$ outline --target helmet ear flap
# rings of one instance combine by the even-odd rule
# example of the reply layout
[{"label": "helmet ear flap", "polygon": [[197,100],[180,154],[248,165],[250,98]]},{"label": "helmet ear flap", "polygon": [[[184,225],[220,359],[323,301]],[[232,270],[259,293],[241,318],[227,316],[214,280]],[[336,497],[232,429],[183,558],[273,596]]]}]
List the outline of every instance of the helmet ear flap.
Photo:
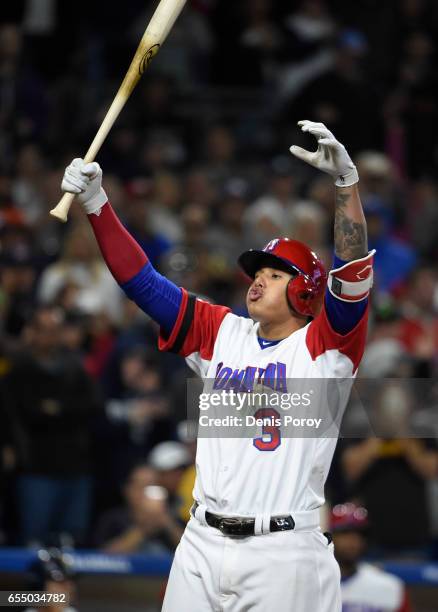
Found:
[{"label": "helmet ear flap", "polygon": [[286,295],[288,303],[291,309],[300,315],[307,316],[314,316],[314,306],[315,288],[314,283],[303,275],[299,274],[289,280],[286,290]]}]

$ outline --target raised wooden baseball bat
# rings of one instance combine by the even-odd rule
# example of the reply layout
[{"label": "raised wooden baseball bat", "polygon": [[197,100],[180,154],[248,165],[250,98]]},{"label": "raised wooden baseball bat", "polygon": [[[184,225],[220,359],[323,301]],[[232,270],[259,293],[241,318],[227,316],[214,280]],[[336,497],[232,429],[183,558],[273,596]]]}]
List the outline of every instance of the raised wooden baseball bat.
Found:
[{"label": "raised wooden baseball bat", "polygon": [[[185,4],[187,0],[161,0],[156,9],[146,29],[123,81],[97,133],[84,158],[84,163],[90,163],[94,160],[114,123],[129,97],[154,56],[160,48]],[[50,211],[51,215],[66,223],[69,209],[76,195],[69,193],[65,193],[55,208]]]}]

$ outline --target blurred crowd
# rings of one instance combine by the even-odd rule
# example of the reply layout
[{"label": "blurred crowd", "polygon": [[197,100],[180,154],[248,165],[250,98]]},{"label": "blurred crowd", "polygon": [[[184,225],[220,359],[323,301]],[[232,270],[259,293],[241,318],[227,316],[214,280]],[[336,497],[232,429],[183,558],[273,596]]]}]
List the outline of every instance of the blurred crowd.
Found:
[{"label": "blurred crowd", "polygon": [[[361,387],[347,414],[352,434],[340,442],[327,489],[330,505],[352,500],[369,508],[370,555],[431,557],[438,537],[438,394],[433,382],[438,370],[438,107],[436,103],[438,6],[429,0],[296,1],[276,0],[192,0],[127,104],[98,157],[110,202],[158,269],[180,286],[245,315],[246,280],[235,264],[237,256],[248,247],[260,247],[274,237],[284,235],[305,241],[331,266],[334,195],[332,180],[295,160],[288,152],[289,145],[314,146],[295,126],[300,118],[325,122],[356,160],[371,247],[377,249],[369,340],[359,377],[385,380],[380,393],[370,398]],[[118,6],[25,0],[2,4],[0,11],[0,244],[1,507],[0,530],[3,544],[50,544],[52,539],[76,546],[94,546],[110,552],[174,550],[187,519],[194,471],[195,440],[187,423],[185,385],[188,372],[182,359],[156,351],[157,326],[125,298],[103,263],[80,206],[73,205],[68,224],[61,224],[47,214],[59,199],[64,166],[86,151],[121,81],[155,3],[125,0],[123,13]],[[420,390],[404,387],[399,381],[416,380]],[[422,432],[412,438],[412,421]]]}]

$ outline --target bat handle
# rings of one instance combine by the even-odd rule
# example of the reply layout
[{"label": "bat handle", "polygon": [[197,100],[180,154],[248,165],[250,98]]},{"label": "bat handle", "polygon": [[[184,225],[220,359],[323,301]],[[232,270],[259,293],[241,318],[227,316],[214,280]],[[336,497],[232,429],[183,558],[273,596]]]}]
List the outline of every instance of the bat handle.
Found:
[{"label": "bat handle", "polygon": [[[56,206],[50,211],[50,215],[65,223],[67,219],[69,211],[75,197],[75,194],[70,193],[66,192]],[[86,154],[84,159],[84,163],[88,163],[92,162],[97,154],[102,143],[102,139],[96,137]]]},{"label": "bat handle", "polygon": [[68,213],[75,196],[75,194],[71,193],[65,193],[61,199],[55,207],[50,211],[50,215],[65,223],[67,220]]}]

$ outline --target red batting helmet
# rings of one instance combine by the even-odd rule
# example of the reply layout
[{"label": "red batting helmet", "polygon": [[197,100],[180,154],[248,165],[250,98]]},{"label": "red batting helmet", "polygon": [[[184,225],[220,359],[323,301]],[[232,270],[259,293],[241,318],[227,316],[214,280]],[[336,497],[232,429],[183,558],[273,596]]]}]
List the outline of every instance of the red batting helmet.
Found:
[{"label": "red batting helmet", "polygon": [[363,507],[358,506],[353,503],[337,504],[332,510],[330,516],[330,524],[329,528],[331,532],[350,531],[363,531],[367,529],[368,525],[368,511]]},{"label": "red batting helmet", "polygon": [[244,252],[237,261],[249,277],[254,278],[257,271],[264,267],[269,267],[293,274],[287,286],[286,294],[289,305],[296,313],[305,316],[316,316],[319,310],[327,280],[326,272],[323,264],[316,254],[304,244],[298,241],[285,238],[272,239],[262,250],[251,250]]}]

